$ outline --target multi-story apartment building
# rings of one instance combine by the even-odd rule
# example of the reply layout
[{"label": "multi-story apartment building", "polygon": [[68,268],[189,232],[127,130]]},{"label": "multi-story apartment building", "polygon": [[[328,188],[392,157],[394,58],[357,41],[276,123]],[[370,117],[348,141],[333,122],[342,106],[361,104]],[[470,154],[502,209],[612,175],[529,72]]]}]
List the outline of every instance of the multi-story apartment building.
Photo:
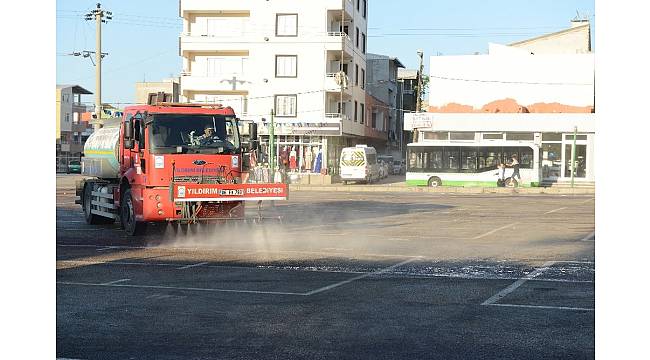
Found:
[{"label": "multi-story apartment building", "polygon": [[[418,84],[419,72],[418,70],[410,69],[398,68],[398,91],[401,96],[398,100],[399,104],[398,108],[401,109],[401,125],[403,128],[404,118],[404,114],[416,112],[418,93]],[[413,135],[411,131],[406,131],[402,130],[399,135],[401,144],[401,152],[404,157],[405,154],[407,144],[413,141],[412,136]]]},{"label": "multi-story apartment building", "polygon": [[78,159],[81,155],[85,141],[92,132],[92,125],[82,119],[82,114],[87,113],[87,107],[81,103],[81,96],[93,94],[79,85],[56,85],[56,145],[57,171],[67,171],[67,166],[70,159]]},{"label": "multi-story apartment building", "polygon": [[[384,110],[387,116],[385,130],[387,136],[381,152],[392,155],[397,159],[401,159],[400,144],[403,119],[402,112],[399,106],[401,103],[401,97],[400,88],[398,85],[398,69],[405,67],[397,58],[384,55],[372,54],[368,54],[367,59],[367,67],[368,71],[367,84],[367,92],[373,97],[388,105]],[[379,109],[371,109],[375,112]]]},{"label": "multi-story apartment building", "polygon": [[[178,78],[168,78],[158,82],[138,82],[134,85],[136,89],[135,94],[135,102],[138,104],[147,104],[153,101],[158,101],[179,102],[180,87]],[[164,99],[159,97],[164,93]]]},{"label": "multi-story apartment building", "polygon": [[181,0],[179,14],[183,19],[183,31],[180,37],[180,54],[184,60],[181,75],[181,101],[219,103],[233,107],[242,119],[259,123],[264,151],[268,151],[267,136],[273,110],[277,144],[276,154],[297,153],[295,171],[313,171],[316,160],[320,155],[322,167],[336,173],[341,148],[365,142],[365,90],[368,0],[316,0],[308,1],[292,0],[235,2],[226,0]]}]

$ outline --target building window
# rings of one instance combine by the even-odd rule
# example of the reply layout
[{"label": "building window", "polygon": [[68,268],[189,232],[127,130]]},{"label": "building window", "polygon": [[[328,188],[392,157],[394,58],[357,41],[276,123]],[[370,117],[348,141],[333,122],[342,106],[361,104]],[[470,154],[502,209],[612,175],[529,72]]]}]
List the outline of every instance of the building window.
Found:
[{"label": "building window", "polygon": [[358,86],[359,84],[359,67],[357,63],[355,66],[355,86]]},{"label": "building window", "polygon": [[281,37],[294,37],[298,36],[298,14],[276,14],[276,36]]},{"label": "building window", "polygon": [[506,140],[517,141],[533,141],[534,139],[534,134],[532,133],[518,133],[512,132],[514,133],[506,133]]},{"label": "building window", "polygon": [[503,133],[485,133],[482,135],[484,140],[503,140]]},{"label": "building window", "polygon": [[356,41],[355,43],[357,48],[359,48],[359,36],[360,32],[358,27],[356,27]]},{"label": "building window", "polygon": [[209,77],[220,77],[238,75],[243,75],[246,71],[247,63],[249,58],[241,57],[207,57],[207,71],[206,75]]},{"label": "building window", "polygon": [[246,28],[246,18],[236,17],[224,17],[220,18],[207,18],[206,29],[207,35],[211,37],[240,37],[244,35]]},{"label": "building window", "polygon": [[279,78],[285,77],[292,78],[297,77],[297,55],[276,55],[276,72],[275,76]]},{"label": "building window", "polygon": [[358,103],[356,100],[354,103],[354,122],[357,122],[358,120]]},{"label": "building window", "polygon": [[360,0],[357,0],[356,5],[357,5],[356,7],[358,12],[360,9]]},{"label": "building window", "polygon": [[79,114],[78,112],[74,112],[73,115],[73,124],[78,124],[79,122]]},{"label": "building window", "polygon": [[475,140],[475,133],[473,132],[451,132],[450,135],[450,140],[454,140],[471,141]]},{"label": "building window", "polygon": [[561,142],[562,140],[562,134],[560,133],[543,133],[542,136],[542,141],[556,141]]},{"label": "building window", "polygon": [[361,88],[364,89],[365,89],[365,84],[366,76],[365,69],[361,69]]},{"label": "building window", "polygon": [[366,51],[366,37],[365,33],[362,33],[362,51],[365,55]]},{"label": "building window", "polygon": [[71,114],[67,113],[65,115],[65,122],[69,123],[70,121],[70,115]]},{"label": "building window", "polygon": [[423,134],[425,140],[448,140],[449,138],[449,133],[447,132],[424,132],[424,136]]},{"label": "building window", "polygon": [[362,8],[363,14],[363,15],[364,20],[367,16],[367,0],[363,0],[363,10]]},{"label": "building window", "polygon": [[276,116],[281,117],[297,117],[297,95],[275,95],[275,108]]},{"label": "building window", "polygon": [[[587,135],[577,135],[575,136],[576,140],[587,140]],[[574,137],[574,135],[572,134],[568,135],[565,135],[565,140],[569,141],[573,141]]]},{"label": "building window", "polygon": [[365,104],[361,103],[363,104],[360,104],[360,109],[361,109],[360,113],[361,117],[360,119],[360,123],[363,124],[365,123],[364,118],[365,120]]}]

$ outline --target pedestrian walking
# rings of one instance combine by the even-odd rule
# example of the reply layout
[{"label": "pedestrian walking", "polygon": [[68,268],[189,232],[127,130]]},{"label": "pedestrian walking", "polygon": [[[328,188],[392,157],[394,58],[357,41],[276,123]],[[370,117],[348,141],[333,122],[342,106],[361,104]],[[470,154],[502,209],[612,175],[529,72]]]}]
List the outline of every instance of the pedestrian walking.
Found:
[{"label": "pedestrian walking", "polygon": [[512,155],[512,159],[510,164],[508,166],[513,168],[513,173],[511,177],[514,181],[516,176],[518,179],[518,181],[521,181],[520,169],[520,165],[517,158],[517,157],[516,153],[515,155]]}]

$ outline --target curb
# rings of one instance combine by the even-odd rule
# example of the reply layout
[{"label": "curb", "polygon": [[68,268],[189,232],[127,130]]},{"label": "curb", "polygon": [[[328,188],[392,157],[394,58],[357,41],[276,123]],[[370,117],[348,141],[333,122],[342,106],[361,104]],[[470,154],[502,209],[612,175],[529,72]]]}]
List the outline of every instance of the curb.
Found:
[{"label": "curb", "polygon": [[595,188],[498,188],[444,187],[431,188],[427,187],[386,186],[357,186],[353,185],[313,186],[299,185],[289,184],[289,191],[337,192],[390,192],[413,193],[435,193],[446,194],[450,193],[459,194],[553,194],[576,195],[595,195]]}]

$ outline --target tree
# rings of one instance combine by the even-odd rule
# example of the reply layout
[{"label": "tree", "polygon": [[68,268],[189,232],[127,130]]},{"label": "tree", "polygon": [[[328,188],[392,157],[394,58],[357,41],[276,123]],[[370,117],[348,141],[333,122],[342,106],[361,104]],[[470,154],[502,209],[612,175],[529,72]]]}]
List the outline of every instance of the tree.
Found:
[{"label": "tree", "polygon": [[430,81],[430,77],[427,75],[423,75],[422,78],[422,93],[418,87],[418,84],[416,83],[414,88],[417,94],[421,101],[420,100],[421,107],[420,111],[424,111],[428,108],[428,104],[425,104],[425,97],[428,91]]}]

